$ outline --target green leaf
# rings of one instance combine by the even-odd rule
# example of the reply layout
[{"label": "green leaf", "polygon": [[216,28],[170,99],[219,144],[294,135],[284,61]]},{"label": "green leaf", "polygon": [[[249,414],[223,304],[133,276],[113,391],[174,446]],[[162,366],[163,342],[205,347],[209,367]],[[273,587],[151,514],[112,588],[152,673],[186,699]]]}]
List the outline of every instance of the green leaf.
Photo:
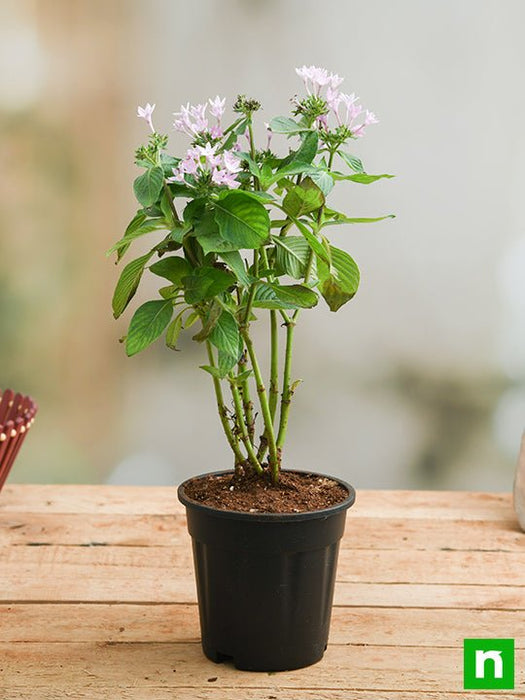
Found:
[{"label": "green leaf", "polygon": [[177,350],[176,346],[180,333],[182,329],[182,322],[183,320],[182,313],[179,313],[173,321],[169,325],[166,331],[166,336],[165,340],[167,347],[173,350]]},{"label": "green leaf", "polygon": [[149,267],[149,270],[154,274],[169,280],[176,286],[181,287],[182,285],[182,278],[190,274],[191,274],[192,269],[187,260],[179,256],[162,257],[160,260]]},{"label": "green leaf", "polygon": [[181,159],[172,156],[164,152],[161,152],[160,157],[161,165],[162,163],[164,173],[166,177],[171,177],[173,174],[172,170],[177,167]]},{"label": "green leaf", "polygon": [[221,375],[221,374],[220,370],[216,367],[211,366],[207,365],[203,365],[199,367],[208,373],[213,377],[217,379],[222,379],[226,375]]},{"label": "green leaf", "polygon": [[164,299],[173,299],[177,298],[180,292],[180,286],[172,284],[163,287],[159,289],[160,296]]},{"label": "green leaf", "polygon": [[240,353],[237,355],[231,355],[219,349],[218,354],[218,369],[220,378],[224,378],[235,366],[237,364],[240,357]]},{"label": "green leaf", "polygon": [[319,169],[315,172],[310,174],[310,177],[323,193],[326,197],[330,192],[333,188],[334,184],[334,180],[330,174],[326,171],[322,169]]},{"label": "green leaf", "polygon": [[318,258],[329,264],[330,264],[330,256],[315,235],[299,220],[291,216],[293,222],[307,241],[310,247],[314,252]]},{"label": "green leaf", "polygon": [[239,357],[239,349],[240,335],[238,325],[233,315],[223,309],[209,336],[209,340],[217,349],[234,358],[234,365]]},{"label": "green leaf", "polygon": [[222,306],[215,300],[213,300],[207,312],[205,319],[204,318],[202,328],[198,333],[193,336],[193,341],[202,342],[207,339],[214,328],[222,312]]},{"label": "green leaf", "polygon": [[189,233],[192,229],[192,225],[189,223],[180,223],[170,230],[170,239],[182,245],[185,235]]},{"label": "green leaf", "polygon": [[276,259],[278,267],[287,274],[296,279],[303,279],[311,249],[305,238],[300,236],[288,236],[282,237],[276,236],[272,236],[272,240],[276,246]]},{"label": "green leaf", "polygon": [[240,283],[244,286],[250,286],[252,279],[246,269],[243,258],[238,251],[233,251],[231,252],[223,252],[219,254],[221,258],[230,268],[234,273]]},{"label": "green leaf", "polygon": [[332,171],[332,175],[334,179],[339,180],[347,180],[355,182],[361,184],[370,184],[384,178],[392,178],[395,176],[389,174],[371,175],[364,173],[357,173],[353,175],[346,175],[342,173],[336,171]]},{"label": "green leaf", "polygon": [[153,300],[145,303],[137,309],[131,320],[126,341],[126,352],[128,356],[132,356],[140,352],[146,348],[160,336],[171,320],[173,309],[171,300]]},{"label": "green leaf", "polygon": [[273,184],[284,178],[300,174],[310,175],[317,172],[317,168],[308,163],[297,161],[293,161],[293,162],[280,168],[270,177],[264,180],[262,184],[265,188],[269,187]]},{"label": "green leaf", "polygon": [[306,127],[302,127],[291,118],[279,116],[272,119],[270,123],[270,130],[274,133],[278,133],[291,135],[300,133],[305,131],[309,131],[310,129]]},{"label": "green leaf", "polygon": [[229,379],[230,384],[233,384],[237,386],[241,386],[245,382],[253,375],[253,370],[248,369],[236,375]]},{"label": "green leaf", "polygon": [[360,276],[359,269],[356,263],[348,253],[333,246],[330,246],[331,265],[327,265],[323,260],[318,261],[318,272],[320,280],[320,290],[331,311],[336,311],[343,305],[355,296],[359,286]]},{"label": "green leaf", "polygon": [[317,154],[318,148],[318,135],[317,131],[313,130],[305,134],[298,150],[293,155],[293,161],[308,163],[311,163]]},{"label": "green leaf", "polygon": [[270,220],[266,208],[259,202],[239,191],[235,191],[228,194],[219,201],[215,202],[215,219],[219,228],[222,239],[233,245],[237,249],[256,249],[267,240],[270,228]]},{"label": "green leaf", "polygon": [[166,223],[164,219],[159,217],[160,218],[144,219],[140,225],[137,225],[132,228],[128,227],[124,236],[111,247],[107,252],[108,255],[116,251],[118,255],[118,260],[120,260],[129,247],[133,240],[153,231],[158,230],[166,229]]},{"label": "green leaf", "polygon": [[182,282],[185,288],[185,300],[188,304],[193,305],[203,301],[211,299],[226,290],[235,283],[235,279],[232,274],[221,269],[209,266],[206,266],[195,269],[193,273],[183,278]]},{"label": "green leaf", "polygon": [[188,315],[183,325],[184,328],[187,329],[191,328],[194,324],[200,317],[199,313],[196,311],[194,311]]},{"label": "green leaf", "polygon": [[364,173],[364,168],[361,160],[358,158],[347,153],[343,151],[337,151],[340,156],[351,169],[358,173]]},{"label": "green leaf", "polygon": [[257,308],[278,309],[287,309],[310,308],[316,305],[318,301],[318,297],[314,291],[307,287],[302,285],[280,285],[273,283],[262,283],[257,286],[254,296],[253,306]]},{"label": "green leaf", "polygon": [[153,205],[159,197],[164,181],[164,175],[163,168],[159,166],[154,166],[134,180],[133,187],[136,198],[145,207]]},{"label": "green leaf", "polygon": [[370,217],[348,217],[344,215],[334,211],[335,216],[330,220],[324,222],[322,227],[343,224],[364,224],[373,223],[391,218],[395,218],[395,215],[392,214],[380,217],[368,218]]},{"label": "green leaf", "polygon": [[325,198],[319,187],[308,177],[299,185],[294,185],[288,192],[283,201],[283,208],[290,216],[298,217],[316,210],[320,208],[325,202]]},{"label": "green leaf", "polygon": [[145,265],[152,256],[153,251],[150,252],[134,260],[126,265],[123,269],[115,289],[112,301],[112,305],[114,318],[118,318],[123,312],[134,295],[137,289],[144,270]]}]

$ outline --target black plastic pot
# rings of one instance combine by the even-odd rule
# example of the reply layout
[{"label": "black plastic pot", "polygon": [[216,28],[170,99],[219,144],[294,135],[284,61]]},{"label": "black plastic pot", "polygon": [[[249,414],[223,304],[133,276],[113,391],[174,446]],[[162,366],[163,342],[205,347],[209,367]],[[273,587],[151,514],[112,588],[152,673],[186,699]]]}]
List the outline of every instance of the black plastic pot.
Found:
[{"label": "black plastic pot", "polygon": [[348,489],[348,497],[342,502],[324,510],[301,513],[279,514],[250,513],[215,509],[190,500],[185,493],[185,481],[178,489],[179,500],[186,506],[189,532],[192,537],[203,649],[205,655],[215,663],[230,659],[238,669],[257,671],[291,670],[311,665],[321,659],[327,644],[339,545],[344,529],[347,509],[355,502],[355,491],[350,485],[339,479],[333,479]]}]

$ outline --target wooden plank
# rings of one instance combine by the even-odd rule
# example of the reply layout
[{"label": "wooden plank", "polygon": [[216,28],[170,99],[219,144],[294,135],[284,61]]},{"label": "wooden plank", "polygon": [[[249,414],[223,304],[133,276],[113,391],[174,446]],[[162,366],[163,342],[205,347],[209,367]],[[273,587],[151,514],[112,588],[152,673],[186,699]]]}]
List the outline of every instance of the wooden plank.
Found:
[{"label": "wooden plank", "polygon": [[[151,605],[72,604],[66,607],[60,604],[30,604],[0,605],[0,642],[197,642],[200,638],[198,612],[196,604],[174,604]],[[465,636],[484,638],[516,637],[518,630],[525,629],[525,611],[409,609],[334,607],[329,644],[358,644],[380,646],[460,646]],[[524,647],[525,639],[516,638],[516,645]]]},{"label": "wooden plank", "polygon": [[[115,590],[142,576],[164,581],[164,590],[169,590],[172,581],[193,578],[192,554],[189,546],[161,547],[53,546],[34,546],[5,547],[0,549],[0,596],[5,596],[9,588],[30,590],[33,585],[40,589],[48,583],[55,588],[59,583],[65,594],[70,584],[90,590],[90,600],[98,599],[98,584],[105,580]],[[510,586],[525,586],[525,553],[493,552],[479,552],[419,551],[416,556],[410,551],[385,550],[379,552],[371,550],[343,550],[340,555],[337,577],[338,582],[345,583],[428,584]]]},{"label": "wooden plank", "polygon": [[467,551],[471,550],[488,551],[525,552],[525,536],[519,528],[515,519],[494,521],[474,520],[454,520],[444,519],[437,521],[433,519],[392,518],[386,526],[381,518],[361,517],[353,519],[348,517],[345,532],[341,545],[341,549],[368,549],[381,550],[386,549],[407,550],[413,552],[424,550],[434,551],[448,549],[454,551]]},{"label": "wooden plank", "polygon": [[[335,645],[328,648],[322,663],[301,670],[276,674],[239,673],[229,664],[216,665],[204,659],[199,644],[176,644],[128,644],[20,643],[16,644],[0,644],[1,671],[0,687],[19,688],[47,687],[56,689],[75,686],[107,689],[108,697],[123,685],[141,688],[147,696],[149,687],[182,688],[205,688],[213,677],[214,688],[268,688],[274,685],[281,689],[351,689],[365,691],[402,691],[411,690],[455,693],[462,690],[462,648],[404,647],[400,648],[367,646]],[[525,649],[516,651],[516,689],[521,690],[525,685]]]},{"label": "wooden plank", "polygon": [[[177,688],[176,700],[225,700],[226,696],[230,700],[418,700],[421,696],[419,692],[411,690],[401,692],[368,690],[364,691],[327,689],[301,689],[299,698],[296,690],[283,689],[278,684],[262,688],[231,687],[227,689],[214,687],[213,676],[203,688]],[[53,688],[37,687],[18,689],[7,689],[1,700],[56,700],[66,698],[77,700],[108,700],[108,694],[105,689],[74,686],[65,687],[61,684]],[[424,700],[471,700],[475,697],[472,691],[448,693],[424,691]],[[124,687],[122,683],[118,689],[118,696],[112,696],[110,700],[145,700],[143,688]],[[171,688],[148,686],[147,693],[147,700],[174,700],[174,694]],[[505,690],[505,695],[488,693],[483,693],[482,700],[518,700],[523,698],[523,694]]]},{"label": "wooden plank", "polygon": [[13,513],[69,513],[154,514],[167,515],[183,512],[183,508],[176,498],[176,487],[153,487],[94,485],[45,485],[6,485],[0,495],[0,512]]},{"label": "wooden plank", "polygon": [[399,607],[403,608],[478,609],[505,610],[516,611],[525,609],[525,588],[514,586],[457,585],[415,584],[338,583],[335,588],[334,597],[335,604],[345,606]]},{"label": "wooden plank", "polygon": [[[66,513],[163,514],[167,515],[184,512],[176,496],[176,487],[154,487],[82,485],[6,485],[0,497],[0,512],[37,513],[41,512]],[[349,512],[352,517],[360,517],[459,520],[514,520],[511,494],[433,491],[364,491],[358,491],[357,502]]]},{"label": "wooden plank", "polygon": [[[28,513],[0,512],[0,546],[33,544],[80,545],[102,544],[125,546],[167,546],[180,545],[191,546],[184,515],[120,514],[116,518],[114,514]],[[415,551],[419,550],[490,551],[525,552],[525,537],[514,521],[484,521],[444,520],[436,528],[436,521],[431,519],[391,519],[386,527],[382,518],[361,517],[348,519],[345,535],[341,544],[341,549],[393,549]]]},{"label": "wooden plank", "polygon": [[171,546],[175,544],[192,546],[186,526],[186,520],[184,516],[142,514],[138,515],[91,514],[19,513],[0,513],[0,546],[39,544],[95,546],[100,545],[137,546]]}]

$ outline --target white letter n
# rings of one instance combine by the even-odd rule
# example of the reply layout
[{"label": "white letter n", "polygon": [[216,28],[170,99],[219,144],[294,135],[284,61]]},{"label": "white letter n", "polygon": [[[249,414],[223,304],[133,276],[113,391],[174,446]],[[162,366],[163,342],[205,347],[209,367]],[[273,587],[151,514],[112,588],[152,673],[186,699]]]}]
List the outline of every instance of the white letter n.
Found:
[{"label": "white letter n", "polygon": [[502,651],[494,650],[484,651],[480,650],[476,650],[475,657],[475,677],[479,679],[485,679],[485,664],[486,660],[491,659],[494,664],[494,678],[499,679],[503,678],[503,663],[501,655]]}]

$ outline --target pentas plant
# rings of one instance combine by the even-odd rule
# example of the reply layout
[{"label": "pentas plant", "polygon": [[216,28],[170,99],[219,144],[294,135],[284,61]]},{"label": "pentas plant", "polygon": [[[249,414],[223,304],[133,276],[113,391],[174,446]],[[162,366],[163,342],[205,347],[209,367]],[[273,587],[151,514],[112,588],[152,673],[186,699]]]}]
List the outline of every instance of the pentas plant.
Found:
[{"label": "pentas plant", "polygon": [[[356,295],[359,283],[359,269],[349,253],[332,245],[324,232],[332,225],[372,223],[392,215],[373,218],[348,216],[329,207],[326,200],[337,182],[344,181],[364,185],[392,176],[366,174],[361,160],[346,150],[353,140],[364,136],[368,126],[378,122],[374,114],[360,106],[357,96],[338,90],[344,79],[321,68],[304,66],[295,70],[305,83],[306,95],[292,99],[292,116],[277,116],[268,123],[264,147],[255,144],[252,123],[261,103],[240,94],[233,105],[234,120],[224,125],[226,101],[218,96],[203,104],[182,106],[175,116],[174,129],[189,137],[188,149],[180,158],[167,153],[168,137],[157,132],[153,123],[154,104],[138,108],[138,116],[146,121],[151,131],[148,143],[137,150],[135,163],[145,171],[134,182],[134,193],[141,206],[122,237],[112,248],[119,262],[135,240],[153,232],[162,232],[160,242],[124,267],[113,295],[113,315],[118,319],[134,296],[145,270],[163,280],[158,297],[141,305],[133,314],[125,342],[128,356],[139,353],[164,333],[167,346],[175,350],[180,334],[198,324],[192,338],[206,347],[207,363],[201,367],[211,375],[221,424],[234,456],[234,468],[239,475],[254,471],[262,476],[268,470],[274,482],[278,481],[292,398],[299,382],[292,379],[292,353],[295,328],[302,309],[313,308],[322,296],[331,311],[336,311]],[[252,336],[252,324],[267,312],[269,317],[269,379],[265,381]]]}]

